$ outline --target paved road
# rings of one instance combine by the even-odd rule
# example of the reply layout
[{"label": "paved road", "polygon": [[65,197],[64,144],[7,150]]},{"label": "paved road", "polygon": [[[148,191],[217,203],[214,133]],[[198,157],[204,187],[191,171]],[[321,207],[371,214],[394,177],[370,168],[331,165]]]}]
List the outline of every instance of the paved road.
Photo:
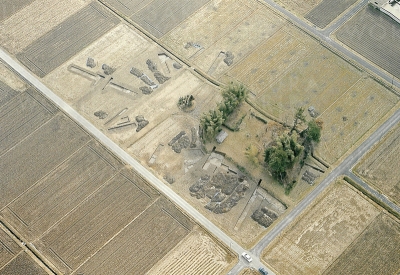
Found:
[{"label": "paved road", "polygon": [[347,20],[366,4],[364,0],[360,4],[356,6],[343,16],[344,18],[335,23],[333,27],[328,27],[328,31],[323,31],[319,30],[315,27],[310,26],[301,19],[300,19],[271,0],[264,0],[266,3],[283,14],[294,24],[305,30],[316,37],[323,43],[329,46],[346,57],[350,60],[354,60],[363,67],[368,70],[374,73],[380,77],[384,79],[389,83],[393,83],[393,85],[400,88],[400,82],[394,79],[393,76],[387,73],[373,64],[360,57],[330,38],[330,31],[334,31],[335,26],[337,28]]},{"label": "paved road", "polygon": [[339,176],[344,174],[348,174],[348,172],[365,153],[376,143],[394,126],[400,121],[400,109],[399,109],[355,150],[336,168],[301,202],[279,223],[250,251],[254,254],[259,257],[264,247],[265,247],[282,232],[284,228],[288,226],[290,222],[294,220],[321,192],[323,192],[326,187]]},{"label": "paved road", "polygon": [[[30,83],[43,93],[80,124],[97,138],[106,146],[123,160],[129,164],[147,180],[192,216],[196,221],[202,225],[228,246],[229,246],[239,255],[245,250],[237,243],[201,214],[128,154],[78,113],[44,85],[17,62],[0,49],[0,58],[8,64],[21,75]],[[348,172],[358,159],[394,125],[400,120],[400,110],[399,110],[390,118],[372,135],[343,162],[335,169],[302,201],[253,248],[248,253],[253,257],[253,261],[250,265],[239,256],[239,263],[231,270],[229,274],[238,274],[241,269],[247,266],[251,266],[256,268],[263,266],[259,259],[262,249],[268,245],[287,226],[336,178],[341,175]],[[389,82],[392,82],[392,77],[364,60],[329,38],[330,34],[339,27],[358,11],[365,6],[368,0],[364,0],[358,4],[349,11],[341,18],[325,30],[319,30],[309,25],[273,2],[272,0],[265,0],[265,2],[284,14],[295,24],[311,33],[325,43],[363,66]],[[396,80],[392,84],[400,88],[400,83]],[[264,266],[272,275],[273,273]]]},{"label": "paved road", "polygon": [[346,22],[354,15],[364,7],[368,4],[369,0],[362,0],[361,2],[356,5],[346,12],[346,13],[333,23],[324,30],[320,30],[319,32],[325,36],[328,37],[336,30],[342,25]]},{"label": "paved road", "polygon": [[[149,182],[153,184],[156,188],[176,203],[180,207],[184,210],[200,224],[213,234],[226,245],[230,247],[239,255],[245,250],[225,233],[206,218],[193,207],[184,200],[171,189],[150,172],[127,153],[105,135],[70,106],[48,88],[39,80],[29,72],[15,60],[0,48],[0,58],[28,82],[35,87],[56,104],[59,108],[65,112],[85,129],[99,140],[102,144],[106,146],[114,153],[125,162],[130,165]],[[246,251],[255,258],[251,264],[246,263],[242,257],[239,257],[238,267],[242,268],[246,266],[258,267],[262,266],[268,270],[259,260],[253,256],[251,252]]]},{"label": "paved road", "polygon": [[393,210],[400,214],[400,207],[398,206],[387,198],[386,196],[380,193],[374,189],[357,176],[353,173],[350,171],[346,171],[345,174],[367,191],[379,200],[386,204],[387,205]]}]

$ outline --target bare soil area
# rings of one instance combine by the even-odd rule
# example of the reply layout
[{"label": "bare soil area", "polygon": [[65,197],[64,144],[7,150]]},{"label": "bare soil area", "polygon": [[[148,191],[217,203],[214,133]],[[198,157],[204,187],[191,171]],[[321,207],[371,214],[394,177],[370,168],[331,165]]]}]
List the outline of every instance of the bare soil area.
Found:
[{"label": "bare soil area", "polygon": [[343,180],[338,180],[314,203],[290,226],[283,235],[277,239],[263,251],[263,260],[278,274],[319,274],[325,271],[345,250],[350,245],[351,245],[376,217],[382,211],[373,204],[349,186]]}]

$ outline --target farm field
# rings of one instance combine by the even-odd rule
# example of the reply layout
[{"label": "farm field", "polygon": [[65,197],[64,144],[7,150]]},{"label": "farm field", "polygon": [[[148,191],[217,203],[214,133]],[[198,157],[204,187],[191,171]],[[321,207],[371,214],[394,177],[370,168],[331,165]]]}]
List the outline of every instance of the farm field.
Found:
[{"label": "farm field", "polygon": [[[210,2],[171,31],[160,39],[181,56],[192,62],[202,70],[210,75],[217,76],[227,70],[231,65],[236,63],[245,56],[260,43],[271,36],[280,28],[283,23],[283,19],[277,16],[271,11],[261,4],[255,1],[235,1],[231,0],[217,1],[215,0]],[[227,52],[230,52],[233,56],[229,64]]]},{"label": "farm field", "polygon": [[2,9],[0,9],[0,22],[6,19],[11,16],[15,13],[21,9],[25,6],[29,4],[35,0],[4,0],[1,5],[2,5]]},{"label": "farm field", "polygon": [[299,1],[279,0],[274,0],[274,1],[289,11],[301,17],[314,8],[324,0],[305,0]]},{"label": "farm field", "polygon": [[[263,44],[230,70],[220,79],[227,81],[236,79],[248,86],[252,92],[251,101],[262,110],[286,123],[290,124],[296,108],[301,107],[307,109],[313,106],[323,122],[322,142],[318,146],[317,150],[321,157],[329,163],[334,163],[384,115],[398,102],[398,97],[348,63],[291,27],[287,26],[282,28]],[[354,108],[355,104],[359,105],[359,101],[363,103],[362,107]],[[342,131],[342,127],[346,127],[347,131]],[[336,144],[341,144],[339,149]],[[324,69],[328,66],[329,70]]]},{"label": "farm field", "polygon": [[[3,101],[0,110],[0,128],[5,129],[0,137],[2,146],[0,156],[1,178],[6,179],[1,185],[2,193],[1,197],[0,221],[4,222],[37,250],[51,268],[63,274],[109,274],[110,272],[138,274],[144,274],[154,265],[163,260],[164,256],[186,237],[192,231],[194,224],[190,219],[114,156],[50,103],[50,102],[30,87],[24,92],[14,91],[2,82],[1,89]],[[0,274],[46,274],[32,262],[29,256],[22,253],[20,247],[8,243],[7,236],[0,232],[1,241],[5,240],[9,253],[1,254],[0,260],[5,266],[0,267]],[[204,250],[204,259],[210,259],[215,251],[219,257],[230,255],[215,262],[214,269],[226,271],[237,261],[228,249],[210,237],[208,241],[214,251]],[[205,274],[208,267],[203,263],[197,267],[199,274]],[[198,229],[198,236],[193,238],[187,245],[206,234],[203,230]],[[131,250],[143,253],[127,253]]]},{"label": "farm field", "polygon": [[48,275],[48,273],[44,270],[35,262],[24,252],[20,252],[16,257],[11,260],[8,264],[1,268],[0,269],[0,275],[19,275],[23,274],[36,275]]},{"label": "farm field", "polygon": [[349,274],[362,275],[366,274],[389,275],[393,275],[398,274],[400,267],[400,252],[398,248],[400,247],[400,222],[389,216],[388,214],[382,213],[374,219],[374,220],[356,240],[341,255],[323,274],[329,275],[338,274]]},{"label": "farm field", "polygon": [[346,153],[351,147],[355,143],[382,117],[394,107],[399,100],[398,96],[392,93],[375,81],[370,78],[360,80],[356,83],[321,115],[319,116],[324,123],[324,132],[319,145],[316,151],[329,162],[333,163]]},{"label": "farm field", "polygon": [[247,268],[243,269],[239,274],[240,275],[257,275],[261,274],[257,271],[258,270]]},{"label": "farm field", "polygon": [[38,76],[43,77],[101,36],[117,24],[120,20],[103,8],[100,4],[93,2],[68,18],[25,48],[21,52],[17,54],[17,58],[27,67]]},{"label": "farm field", "polygon": [[358,1],[356,0],[341,0],[339,1],[323,0],[319,5],[314,8],[305,15],[305,18],[318,27],[322,29],[331,23],[336,18],[342,13],[355,3]]},{"label": "farm field", "polygon": [[[7,0],[5,4],[3,0],[0,5],[3,11],[7,13],[7,18],[2,21],[0,19],[0,43],[6,50],[12,54],[15,54],[20,52],[26,47],[43,35],[52,29],[87,5],[93,1],[85,0],[67,0],[63,1],[53,0],[37,0],[33,1],[23,0]],[[14,5],[15,2],[21,3],[18,9],[13,9],[10,5],[11,1]],[[21,5],[27,5],[24,7]]]},{"label": "farm field", "polygon": [[187,1],[183,4],[178,0],[168,0],[164,1],[160,0],[147,0],[143,1],[133,0],[100,0],[115,9],[120,13],[134,21],[147,31],[157,38],[159,38],[165,34],[210,0],[191,0]]},{"label": "farm field", "polygon": [[340,28],[335,33],[337,39],[355,51],[381,68],[397,78],[400,78],[400,68],[395,60],[400,60],[400,47],[398,42],[400,38],[400,25],[388,16],[376,9],[370,6],[367,6],[359,12]]},{"label": "farm field", "polygon": [[400,147],[400,125],[398,125],[373,148],[365,155],[355,167],[354,170],[357,174],[364,179],[376,189],[384,194],[392,201],[399,205],[400,205],[400,181],[397,167],[399,163]]},{"label": "farm field", "polygon": [[[25,82],[20,79],[13,73],[7,68],[7,66],[0,61],[0,81],[2,91],[3,89],[3,84],[7,85],[10,89],[16,92],[21,92],[25,91],[28,87],[28,86]],[[3,95],[3,91],[2,93],[1,91],[2,95],[0,100],[3,102],[4,100],[7,101]]]},{"label": "farm field", "polygon": [[0,271],[15,257],[22,251],[21,247],[1,228],[0,229],[0,248],[1,246],[0,253]]},{"label": "farm field", "polygon": [[200,230],[194,230],[172,250],[168,254],[162,261],[146,273],[146,275],[180,274],[187,274],[188,270],[192,275],[209,274],[226,274],[233,266],[233,260],[237,255],[230,254],[225,250],[221,248],[221,246],[206,234]]},{"label": "farm field", "polygon": [[321,197],[307,209],[305,213],[300,217],[277,239],[262,252],[262,259],[278,274],[321,274],[336,261],[336,260],[364,231],[376,218],[382,211],[372,203],[361,195],[342,180],[337,180],[337,182],[327,189]]}]

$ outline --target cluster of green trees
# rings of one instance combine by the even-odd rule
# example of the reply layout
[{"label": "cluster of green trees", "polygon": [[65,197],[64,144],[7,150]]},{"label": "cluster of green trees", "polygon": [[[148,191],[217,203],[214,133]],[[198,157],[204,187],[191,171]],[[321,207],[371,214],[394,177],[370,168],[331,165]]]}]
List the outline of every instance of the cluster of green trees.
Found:
[{"label": "cluster of green trees", "polygon": [[243,84],[236,84],[230,83],[222,92],[223,101],[218,104],[216,109],[211,110],[208,112],[203,114],[200,120],[200,126],[202,130],[202,134],[203,140],[207,141],[211,141],[218,133],[221,129],[222,124],[227,118],[246,98],[248,93],[246,89]]},{"label": "cluster of green trees", "polygon": [[[322,122],[316,120],[306,121],[304,113],[304,108],[300,108],[296,110],[293,125],[288,133],[285,133],[278,137],[265,151],[265,162],[269,170],[275,179],[282,183],[288,192],[291,189],[294,183],[294,181],[288,177],[288,173],[294,166],[298,165],[302,166],[309,153],[313,151],[314,144],[320,141],[322,126]],[[303,123],[307,123],[307,128],[300,132],[296,128]]]}]

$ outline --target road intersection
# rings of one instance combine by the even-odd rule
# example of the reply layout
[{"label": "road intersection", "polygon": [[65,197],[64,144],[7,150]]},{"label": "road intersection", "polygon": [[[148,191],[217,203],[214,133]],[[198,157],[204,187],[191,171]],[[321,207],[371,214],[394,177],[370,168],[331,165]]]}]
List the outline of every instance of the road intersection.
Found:
[{"label": "road intersection", "polygon": [[[248,252],[253,257],[253,262],[248,263],[240,256],[242,252],[246,250],[189,204],[116,144],[48,88],[38,79],[27,70],[17,61],[11,57],[4,51],[0,49],[0,58],[28,82],[39,90],[57,105],[72,118],[125,162],[130,165],[144,178],[191,216],[195,220],[215,236],[239,255],[239,262],[228,274],[237,274],[245,267],[250,266],[254,268],[264,267],[268,270],[270,274],[275,274],[261,263],[260,257],[263,249],[274,239],[301,213],[313,202],[316,197],[320,194],[338,177],[345,174],[361,184],[361,180],[351,173],[351,169],[359,159],[395,125],[400,122],[400,110],[398,110],[389,118],[371,135],[341,163],[327,175],[325,179],[278,223],[274,227],[259,243]],[[354,6],[340,18],[324,30],[319,30],[300,19],[275,3],[271,0],[264,0],[268,5],[282,13],[294,24],[316,37],[323,43],[337,51],[348,58],[353,60],[375,74],[396,86],[400,88],[400,82],[393,80],[393,77],[371,64],[330,38],[331,34],[367,4],[369,0],[364,0]]]}]

